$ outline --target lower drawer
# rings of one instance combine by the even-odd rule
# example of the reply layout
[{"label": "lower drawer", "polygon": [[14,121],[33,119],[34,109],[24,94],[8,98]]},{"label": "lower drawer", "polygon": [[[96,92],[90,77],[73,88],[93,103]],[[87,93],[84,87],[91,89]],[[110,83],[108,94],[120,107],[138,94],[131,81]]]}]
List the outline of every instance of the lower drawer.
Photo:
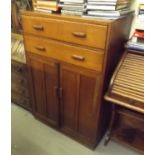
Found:
[{"label": "lower drawer", "polygon": [[19,75],[20,77],[20,75],[24,77],[27,75],[27,71],[26,64],[25,64],[11,60],[11,72]]},{"label": "lower drawer", "polygon": [[27,89],[28,82],[27,81],[27,77],[25,76],[20,75],[16,74],[13,72],[11,74],[11,83],[16,83],[17,85],[21,85],[22,87],[26,87]]},{"label": "lower drawer", "polygon": [[11,90],[12,90],[18,93],[23,96],[28,97],[29,97],[28,88],[27,87],[23,87],[23,86],[13,82],[12,84],[11,82]]},{"label": "lower drawer", "polygon": [[27,110],[31,110],[31,106],[29,98],[27,98],[19,94],[14,91],[11,91],[11,100],[12,102],[21,106],[27,109]]},{"label": "lower drawer", "polygon": [[63,43],[56,41],[35,37],[27,35],[25,35],[24,40],[25,44],[26,52],[29,52],[40,55],[53,58],[57,60],[58,60],[79,66],[97,71],[102,71],[103,61],[104,55],[103,51],[100,52],[84,48],[74,46]]}]

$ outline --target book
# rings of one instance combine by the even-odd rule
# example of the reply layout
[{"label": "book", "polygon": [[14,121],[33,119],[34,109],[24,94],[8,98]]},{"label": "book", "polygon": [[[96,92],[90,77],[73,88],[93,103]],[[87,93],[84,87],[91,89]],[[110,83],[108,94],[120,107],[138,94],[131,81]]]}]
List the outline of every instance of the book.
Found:
[{"label": "book", "polygon": [[112,11],[125,8],[129,5],[125,4],[121,5],[95,5],[87,4],[87,8],[86,6],[87,10],[111,10]]},{"label": "book", "polygon": [[123,17],[125,16],[116,17],[102,16],[98,16],[86,15],[82,15],[83,18],[98,19],[101,20],[115,20]]},{"label": "book", "polygon": [[52,10],[39,8],[34,8],[34,11],[38,12],[51,13],[52,13]]},{"label": "book", "polygon": [[98,10],[94,11],[90,10],[92,11],[87,11],[88,15],[104,16],[112,16],[119,17],[119,16],[128,14],[132,12],[134,12],[134,11],[129,9],[129,8],[120,10],[112,11],[100,11]]},{"label": "book", "polygon": [[129,1],[124,1],[126,0],[118,1],[98,1],[100,0],[96,1],[90,0],[92,1],[88,1],[88,4],[103,5],[113,5],[124,4],[128,4],[131,2]]},{"label": "book", "polygon": [[[54,11],[58,11],[59,9],[58,4],[58,0],[35,0],[37,1],[33,2],[33,7],[35,11],[48,12],[49,13],[49,11]],[[48,11],[46,10],[50,10]]]},{"label": "book", "polygon": [[46,0],[42,1],[44,0],[37,0],[35,4],[36,4],[40,5],[38,4],[43,5],[53,5],[57,4],[57,0],[49,0],[51,1]]},{"label": "book", "polygon": [[84,0],[59,0],[59,2],[65,2],[78,3],[84,3],[86,1]]},{"label": "book", "polygon": [[144,43],[140,43],[136,42],[128,41],[126,45],[125,46],[126,48],[140,51],[144,51]]},{"label": "book", "polygon": [[81,11],[71,11],[65,10],[61,10],[61,13],[65,15],[74,15],[79,16],[83,15],[83,12]]}]

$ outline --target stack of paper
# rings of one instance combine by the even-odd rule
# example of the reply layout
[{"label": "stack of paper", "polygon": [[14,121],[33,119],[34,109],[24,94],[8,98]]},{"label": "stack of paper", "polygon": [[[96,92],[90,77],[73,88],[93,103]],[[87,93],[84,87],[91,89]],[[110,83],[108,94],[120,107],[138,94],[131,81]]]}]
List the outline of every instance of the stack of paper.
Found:
[{"label": "stack of paper", "polygon": [[79,16],[83,15],[83,14],[86,10],[85,5],[86,7],[85,2],[85,0],[73,0],[75,1],[71,0],[60,0],[59,7],[60,7],[62,8],[61,13],[65,15],[75,15]]}]

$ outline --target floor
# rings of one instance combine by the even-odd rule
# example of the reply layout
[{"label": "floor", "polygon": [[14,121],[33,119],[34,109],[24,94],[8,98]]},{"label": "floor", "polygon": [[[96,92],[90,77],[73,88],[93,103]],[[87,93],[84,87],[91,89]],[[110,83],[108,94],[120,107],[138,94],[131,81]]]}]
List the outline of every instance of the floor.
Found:
[{"label": "floor", "polygon": [[116,143],[110,141],[108,145],[105,148],[103,144],[104,142],[103,138],[102,140],[94,151],[91,150],[87,148],[79,143],[49,127],[40,122],[34,118],[32,114],[16,105],[12,104],[12,155],[138,155],[138,153],[123,146]]}]

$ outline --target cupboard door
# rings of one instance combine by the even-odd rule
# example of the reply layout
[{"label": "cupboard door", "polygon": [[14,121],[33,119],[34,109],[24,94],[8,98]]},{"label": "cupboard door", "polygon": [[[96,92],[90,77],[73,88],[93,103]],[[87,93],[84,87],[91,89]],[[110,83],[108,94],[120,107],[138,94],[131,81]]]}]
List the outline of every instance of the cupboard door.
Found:
[{"label": "cupboard door", "polygon": [[62,106],[61,113],[61,121],[62,119],[61,126],[62,130],[67,131],[65,132],[71,131],[79,137],[85,140],[86,141],[94,141],[96,137],[97,128],[98,120],[99,107],[100,99],[99,101],[100,94],[96,92],[101,91],[101,82],[100,78],[101,78],[100,74],[97,73],[92,71],[83,69],[78,67],[74,67],[70,65],[61,65],[60,67],[60,71],[61,79],[60,86],[63,90],[62,94],[61,105]]},{"label": "cupboard door", "polygon": [[30,78],[31,82],[30,84],[32,85],[31,88],[33,99],[33,111],[36,116],[37,117],[42,120],[45,121],[50,124],[56,126],[58,126],[59,122],[59,103],[57,94],[58,94],[58,69],[58,64],[54,62],[42,59],[39,59],[31,57],[28,61],[28,65],[30,69]]}]

